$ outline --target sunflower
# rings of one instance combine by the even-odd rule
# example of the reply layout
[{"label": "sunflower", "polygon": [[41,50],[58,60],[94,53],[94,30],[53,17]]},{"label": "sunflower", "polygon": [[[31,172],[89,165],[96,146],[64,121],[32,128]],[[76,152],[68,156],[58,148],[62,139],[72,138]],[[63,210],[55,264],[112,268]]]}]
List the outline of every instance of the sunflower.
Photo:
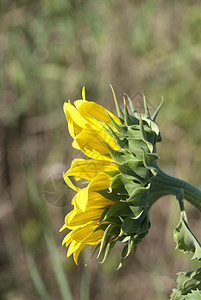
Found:
[{"label": "sunflower", "polygon": [[[67,257],[73,254],[75,263],[78,264],[78,257],[81,250],[88,245],[96,245],[99,250],[98,256],[102,255],[104,260],[117,241],[125,244],[122,253],[121,265],[123,259],[128,256],[131,251],[148,232],[150,225],[148,211],[148,195],[151,178],[156,175],[155,161],[158,157],[155,152],[155,143],[160,140],[159,129],[155,122],[155,118],[158,112],[151,118],[145,101],[145,114],[138,113],[128,97],[132,113],[129,113],[125,100],[124,113],[122,111],[116,99],[113,89],[112,89],[119,118],[103,107],[92,101],[87,101],[85,95],[85,88],[82,88],[82,99],[75,101],[73,106],[70,101],[64,103],[64,110],[69,132],[73,140],[72,146],[76,149],[81,150],[89,159],[74,159],[69,170],[63,175],[66,184],[76,192],[72,202],[74,209],[66,215],[64,224],[60,231],[66,229],[70,230],[64,238],[62,244],[68,246]],[[87,184],[82,188],[77,187],[71,180],[70,176],[74,177],[75,181],[85,180]]]}]

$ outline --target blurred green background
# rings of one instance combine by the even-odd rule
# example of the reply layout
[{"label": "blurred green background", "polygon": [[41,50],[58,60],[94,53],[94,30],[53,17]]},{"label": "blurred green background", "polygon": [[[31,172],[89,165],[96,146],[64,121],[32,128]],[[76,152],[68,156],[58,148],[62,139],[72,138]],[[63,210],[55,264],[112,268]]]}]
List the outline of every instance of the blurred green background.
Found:
[{"label": "blurred green background", "polygon": [[[149,234],[138,247],[135,257],[129,257],[123,268],[119,272],[114,270],[119,261],[120,252],[116,248],[103,265],[98,264],[95,258],[85,267],[89,254],[86,250],[77,267],[71,258],[66,259],[66,249],[60,245],[64,234],[57,232],[63,224],[64,216],[71,209],[70,204],[72,193],[62,185],[61,177],[63,172],[69,168],[72,158],[81,156],[80,152],[72,150],[71,143],[62,109],[63,102],[80,98],[82,86],[86,86],[87,99],[96,101],[109,109],[114,110],[111,90],[108,86],[111,82],[120,100],[123,91],[130,95],[137,107],[141,108],[141,91],[143,90],[152,109],[158,105],[163,94],[165,102],[158,119],[164,141],[158,146],[159,164],[169,174],[177,176],[199,187],[201,175],[201,45],[201,1],[162,1],[80,0],[9,0],[0,2],[0,80],[1,84],[0,121],[0,200],[0,298],[4,300],[44,299],[121,300],[141,299],[146,300],[167,299],[175,285],[176,272],[191,270],[200,266],[175,249],[172,233],[179,220],[178,205],[173,197],[166,197],[157,202],[151,210],[151,219],[152,225]],[[197,237],[201,239],[201,222],[199,213],[187,204],[189,221]]]}]

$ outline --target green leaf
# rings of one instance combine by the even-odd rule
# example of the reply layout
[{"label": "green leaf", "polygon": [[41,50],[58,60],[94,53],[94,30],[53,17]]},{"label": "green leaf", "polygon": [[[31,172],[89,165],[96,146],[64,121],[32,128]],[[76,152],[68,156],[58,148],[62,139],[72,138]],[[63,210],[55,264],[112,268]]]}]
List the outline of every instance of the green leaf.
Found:
[{"label": "green leaf", "polygon": [[116,242],[115,241],[111,241],[113,242],[110,242],[106,245],[105,250],[104,256],[101,262],[100,261],[101,264],[104,263],[107,257],[114,246]]},{"label": "green leaf", "polygon": [[141,220],[136,219],[138,220],[136,220],[131,218],[127,218],[123,221],[122,226],[122,231],[123,229],[124,233],[129,234],[139,233],[141,229]]},{"label": "green leaf", "polygon": [[105,224],[99,223],[101,224],[96,227],[96,229],[92,232],[95,232],[99,230],[101,230],[105,231],[108,225],[109,224]]},{"label": "green leaf", "polygon": [[133,198],[136,197],[136,198],[141,196],[144,195],[148,195],[149,189],[151,185],[149,183],[146,187],[140,186],[136,188],[135,189],[131,194],[129,200],[128,198],[128,202],[133,196]]},{"label": "green leaf", "polygon": [[120,193],[120,194],[129,196],[134,190],[134,189],[138,188],[142,186],[142,182],[133,176],[128,175],[124,174],[121,173],[112,178],[110,185],[111,190],[115,192],[116,193]]},{"label": "green leaf", "polygon": [[125,245],[122,251],[121,258],[120,262],[116,270],[118,270],[122,267],[124,259],[125,259],[128,251],[128,245]]},{"label": "green leaf", "polygon": [[175,289],[173,289],[173,291],[171,295],[170,300],[201,300],[201,291],[197,290],[198,291],[193,291],[184,296],[185,295],[182,295],[180,291]]},{"label": "green leaf", "polygon": [[146,116],[142,115],[142,120],[148,124],[148,125],[151,129],[151,130],[155,132],[157,136],[158,136],[160,132],[159,133],[159,128],[157,124],[155,123],[156,122],[150,119],[146,118]]},{"label": "green leaf", "polygon": [[147,207],[149,206],[148,201],[148,197],[150,185],[149,184],[147,188],[143,187],[139,187],[133,190],[133,191],[127,201],[128,202],[132,202],[132,203],[134,206]]},{"label": "green leaf", "polygon": [[178,290],[180,291],[182,295],[186,295],[187,294],[193,290],[197,290],[197,289],[201,290],[201,268],[191,272],[181,272],[178,274],[177,283]]},{"label": "green leaf", "polygon": [[185,300],[201,300],[201,291],[197,290],[196,291],[192,291],[191,293],[186,295]]},{"label": "green leaf", "polygon": [[161,134],[160,131],[157,137],[156,142],[161,142],[162,140]]},{"label": "green leaf", "polygon": [[146,231],[142,232],[139,234],[137,234],[135,238],[136,238],[135,244],[135,248],[139,242],[140,243],[143,238],[148,234],[150,226],[150,223],[149,226]]},{"label": "green leaf", "polygon": [[173,288],[172,293],[170,296],[170,300],[185,300],[184,296],[180,294],[182,293],[178,290],[176,289],[174,289]]},{"label": "green leaf", "polygon": [[116,201],[118,201],[126,199],[128,196],[126,191],[125,193],[127,194],[125,195],[122,194],[120,195],[116,193],[111,192],[113,191],[109,192],[108,190],[104,189],[102,190],[97,191],[97,193],[98,193],[104,197],[115,202]]},{"label": "green leaf", "polygon": [[127,203],[128,202],[117,202],[113,204],[110,208],[106,214],[106,219],[111,216],[119,216],[117,217],[122,216],[120,217],[125,216],[133,216],[133,212],[132,211]]},{"label": "green leaf", "polygon": [[111,230],[113,225],[111,224],[109,224],[105,230],[101,241],[99,251],[97,257],[98,259],[101,254],[103,247],[104,244],[106,240],[107,236]]},{"label": "green leaf", "polygon": [[116,163],[121,163],[125,161],[126,160],[130,159],[132,157],[130,151],[124,150],[113,150],[110,146],[106,144],[106,145],[111,156]]},{"label": "green leaf", "polygon": [[144,210],[142,207],[130,206],[131,211],[132,209],[133,217],[135,217],[136,218],[141,215]]},{"label": "green leaf", "polygon": [[188,224],[186,213],[185,211],[182,211],[180,215],[180,221],[177,227],[174,231],[174,239],[177,245],[176,247],[184,252],[190,252],[194,253],[192,259],[196,259],[201,260],[201,246],[199,242],[194,235],[191,230]]},{"label": "green leaf", "polygon": [[128,193],[127,192],[122,181],[122,174],[120,174],[116,175],[116,176],[112,178],[110,185],[111,190],[114,191],[116,192],[114,193],[119,193],[124,195]]},{"label": "green leaf", "polygon": [[106,215],[110,207],[110,205],[109,205],[105,207],[99,219],[99,222],[103,221],[105,219],[105,215]]},{"label": "green leaf", "polygon": [[178,274],[177,283],[177,288],[179,289],[173,289],[170,299],[173,300],[186,300],[186,299],[190,300],[192,299],[197,300],[201,299],[201,268],[191,272],[181,272]]},{"label": "green leaf", "polygon": [[152,154],[153,150],[153,146],[151,142],[149,141],[145,131],[145,127],[143,123],[142,117],[140,114],[140,128],[141,136],[143,140],[144,141],[145,141],[149,149],[149,153],[150,151]]},{"label": "green leaf", "polygon": [[139,121],[136,117],[136,120],[138,120],[138,123],[134,125],[128,127],[127,132],[127,138],[131,138],[142,139],[141,136],[140,128],[139,123]]},{"label": "green leaf", "polygon": [[139,138],[128,138],[129,143],[128,148],[134,155],[135,153],[136,158],[141,159],[143,158],[143,153],[141,149],[143,148],[146,152],[149,152],[149,150],[148,146],[146,142]]},{"label": "green leaf", "polygon": [[143,221],[142,220],[141,229],[141,233],[142,237],[144,233],[145,234],[144,236],[147,234],[149,229],[151,225],[149,218],[149,216],[147,212]]},{"label": "green leaf", "polygon": [[145,217],[145,215],[143,212],[139,217],[135,218],[129,217],[124,220],[122,224],[122,230],[127,234],[129,234],[140,233],[141,229],[142,223]]},{"label": "green leaf", "polygon": [[157,136],[155,132],[156,131],[154,131],[148,126],[144,125],[144,129],[146,137],[146,141],[150,143],[154,146],[156,142]]},{"label": "green leaf", "polygon": [[143,180],[147,179],[148,171],[144,164],[142,160],[130,159],[120,164],[117,164],[120,172],[124,174],[132,176],[139,179],[140,180],[145,181]]},{"label": "green leaf", "polygon": [[150,170],[155,177],[157,175],[157,171],[156,168],[153,167],[153,162],[157,159],[159,158],[157,154],[155,153],[146,153],[146,151],[142,148],[144,155],[143,159],[144,163],[144,164],[146,167],[146,168]]},{"label": "green leaf", "polygon": [[137,177],[131,176],[133,177],[123,174],[121,174],[121,181],[126,190],[128,195],[130,196],[133,192],[136,189],[143,186],[146,181],[144,178],[144,180],[139,178],[139,177],[135,176]]},{"label": "green leaf", "polygon": [[131,202],[133,206],[138,207],[149,207],[148,199],[146,195],[145,194],[138,197],[133,197],[128,199],[128,202]]},{"label": "green leaf", "polygon": [[127,252],[125,258],[129,256],[130,253],[133,248],[135,239],[130,237],[129,241],[128,242]]},{"label": "green leaf", "polygon": [[146,174],[147,171],[142,160],[139,160],[134,158],[124,161],[123,163],[119,164],[118,165],[120,172],[125,173],[125,174],[133,176],[133,174],[139,174],[137,175],[143,178]]}]

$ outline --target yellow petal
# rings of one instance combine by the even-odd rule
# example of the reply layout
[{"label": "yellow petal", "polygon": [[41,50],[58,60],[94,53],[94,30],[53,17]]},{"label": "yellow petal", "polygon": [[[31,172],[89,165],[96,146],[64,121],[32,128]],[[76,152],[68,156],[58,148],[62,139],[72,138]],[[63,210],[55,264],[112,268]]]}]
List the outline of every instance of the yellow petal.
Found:
[{"label": "yellow petal", "polygon": [[108,114],[114,119],[116,123],[121,124],[117,117],[100,105],[92,101],[82,101],[84,102],[80,104],[78,108],[79,113],[87,120],[91,123],[96,124],[97,124],[97,121],[100,121],[112,124],[112,122],[108,115]]},{"label": "yellow petal", "polygon": [[105,160],[108,161],[113,162],[113,159],[108,155],[103,155],[97,151],[93,149],[91,150],[90,150],[86,148],[80,148],[77,142],[76,141],[75,139],[72,144],[72,146],[76,149],[81,150],[84,154],[90,158],[95,159],[101,160]]},{"label": "yellow petal", "polygon": [[117,170],[118,168],[116,164],[115,163],[103,160],[96,160],[74,159],[72,162],[71,167],[66,173],[67,176],[74,176],[78,179],[84,178],[88,180],[92,180],[99,172],[104,171]]},{"label": "yellow petal", "polygon": [[83,86],[82,91],[82,99],[85,100],[86,100],[85,93],[85,86]]},{"label": "yellow petal", "polygon": [[[108,144],[111,148],[115,150],[119,150],[120,149],[118,145],[117,145],[115,141],[106,131],[102,126],[100,131],[99,129],[99,133],[98,140],[99,138],[101,142],[104,142]],[[102,125],[105,127],[105,124]]]},{"label": "yellow petal", "polygon": [[88,200],[88,187],[87,187],[85,188],[84,188],[80,190],[79,191],[76,195],[75,200],[76,203],[79,208],[84,212],[85,212],[87,206]]},{"label": "yellow petal", "polygon": [[72,240],[72,236],[71,238],[72,232],[71,232],[67,234],[64,238],[62,242],[62,247],[65,243],[66,244],[66,248]]},{"label": "yellow petal", "polygon": [[73,205],[75,205],[75,199],[76,195],[72,198],[71,203]]},{"label": "yellow petal", "polygon": [[[114,139],[106,132],[104,128],[99,128],[95,129],[91,127],[85,127],[87,128],[83,128],[80,132],[74,139],[72,146],[77,149],[81,150],[82,152],[86,151],[86,149],[90,151],[95,151],[102,155],[109,157],[111,158],[108,149],[106,145],[107,143],[113,150],[118,150],[119,148]],[[102,159],[98,157],[96,157],[92,157],[96,159]]]},{"label": "yellow petal", "polygon": [[92,191],[97,191],[109,188],[110,184],[111,178],[110,176],[104,173],[99,173],[90,183],[88,186],[91,192]]},{"label": "yellow petal", "polygon": [[65,182],[69,187],[75,191],[77,191],[77,193],[80,189],[74,185],[70,179],[66,174],[67,173],[63,173],[63,177]]},{"label": "yellow petal", "polygon": [[74,209],[68,213],[65,218],[65,224],[67,228],[68,226],[70,221],[74,216],[75,215],[77,210],[80,210],[78,209]]},{"label": "yellow petal", "polygon": [[87,209],[96,209],[105,207],[109,205],[112,205],[114,202],[110,200],[105,198],[98,193],[90,191],[88,196],[88,200]]},{"label": "yellow petal", "polygon": [[72,240],[72,241],[69,246],[67,253],[67,257],[69,257],[72,253],[78,249],[79,245],[79,244],[76,240]]},{"label": "yellow petal", "polygon": [[66,229],[66,224],[65,224],[60,228],[59,232],[64,231],[62,230]]},{"label": "yellow petal", "polygon": [[74,207],[74,209],[79,210],[77,209],[81,209],[80,208],[77,203],[76,201],[77,195],[76,193],[71,202],[71,203]]},{"label": "yellow petal", "polygon": [[78,146],[81,151],[85,148],[91,150],[95,150],[101,154],[105,155],[109,155],[109,152],[107,146],[103,143],[104,139],[100,140],[101,138],[98,131],[96,131],[91,128],[84,128],[76,137],[74,141],[76,141]]},{"label": "yellow petal", "polygon": [[103,209],[89,209],[91,210],[87,210],[84,212],[80,210],[74,210],[66,216],[65,222],[67,227],[70,226],[78,226],[87,224],[87,223],[95,220],[98,221],[103,211]]},{"label": "yellow petal", "polygon": [[81,251],[86,245],[85,243],[79,243],[79,247],[74,251],[73,255],[75,263],[78,265],[78,257]]},{"label": "yellow petal", "polygon": [[71,120],[69,120],[68,123],[68,129],[70,134],[73,139],[75,138],[75,133],[78,134],[81,130],[81,128],[76,130],[74,122]]},{"label": "yellow petal", "polygon": [[[73,204],[77,206],[84,212],[86,211],[87,206],[88,202],[89,190],[92,191],[97,191],[101,190],[106,189],[110,186],[111,177],[108,175],[104,173],[98,173],[98,175],[94,178],[92,180],[88,185],[88,186],[82,189],[79,189],[77,188],[78,193],[74,196],[73,200]],[[71,188],[71,184],[73,189],[76,190],[76,188],[72,183],[68,177],[69,176],[65,176],[65,181]]]},{"label": "yellow petal", "polygon": [[70,102],[65,102],[63,107],[64,111],[64,112],[66,116],[67,122],[70,119],[76,124],[80,127],[83,128],[87,123],[87,122],[78,111]]},{"label": "yellow petal", "polygon": [[93,232],[96,227],[95,226],[91,226],[87,225],[85,227],[79,228],[78,229],[73,231],[72,234],[72,238],[78,242],[87,243],[85,244],[95,245],[99,244],[102,238],[104,231],[102,230],[98,230],[95,232]]},{"label": "yellow petal", "polygon": [[81,105],[84,103],[82,102],[86,100],[80,99],[79,100],[75,100],[74,103],[75,107],[78,109],[80,105]]}]

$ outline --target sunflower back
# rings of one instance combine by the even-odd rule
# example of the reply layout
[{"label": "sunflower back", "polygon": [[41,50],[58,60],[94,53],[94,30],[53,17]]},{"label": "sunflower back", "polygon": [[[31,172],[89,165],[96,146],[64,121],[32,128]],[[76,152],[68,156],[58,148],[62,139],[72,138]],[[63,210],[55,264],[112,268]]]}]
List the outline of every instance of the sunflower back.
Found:
[{"label": "sunflower back", "polygon": [[[85,100],[85,90],[83,87],[82,99],[74,102],[75,107],[69,102],[64,104],[64,110],[68,124],[69,132],[74,140],[72,146],[81,151],[91,159],[74,159],[69,170],[64,175],[65,182],[77,192],[72,201],[74,208],[65,218],[65,223],[61,230],[66,229],[72,230],[64,238],[63,242],[68,248],[67,256],[73,254],[75,262],[78,263],[78,255],[83,248],[88,245],[96,245],[96,249],[99,248],[98,257],[104,262],[111,250],[117,242],[123,243],[123,248],[119,268],[123,261],[132,251],[147,233],[150,227],[149,212],[149,195],[152,179],[157,173],[156,161],[158,157],[156,153],[156,143],[161,140],[159,129],[155,121],[160,105],[152,117],[151,116],[144,95],[144,114],[139,113],[128,96],[123,98],[124,102],[124,113],[121,109],[115,95],[113,88],[112,89],[117,111],[118,118],[110,112],[94,102]],[[74,176],[75,182],[84,179],[88,184],[83,188],[79,188],[72,183],[69,176]],[[127,108],[126,99],[130,103]]]},{"label": "sunflower back", "polygon": [[[149,191],[152,177],[157,174],[156,161],[159,157],[156,153],[156,143],[162,140],[155,120],[159,107],[151,118],[145,97],[143,97],[145,113],[142,114],[137,111],[128,96],[126,97],[130,105],[128,109],[124,96],[124,112],[122,112],[113,89],[112,89],[119,119],[122,124],[117,124],[114,119],[110,116],[112,122],[112,126],[106,124],[105,129],[108,134],[114,139],[119,148],[118,150],[114,150],[106,143],[110,155],[117,166],[118,170],[105,172],[112,177],[109,190],[103,190],[98,192],[106,198],[111,199],[116,202],[105,208],[101,216],[99,225],[96,230],[101,229],[105,231],[101,242],[98,256],[103,256],[103,262],[116,242],[126,243],[123,248],[119,267],[121,267],[124,259],[130,254],[132,249],[135,251],[137,244],[145,237],[148,232],[150,227],[148,198],[149,198]],[[104,225],[100,224],[104,222]]]}]

